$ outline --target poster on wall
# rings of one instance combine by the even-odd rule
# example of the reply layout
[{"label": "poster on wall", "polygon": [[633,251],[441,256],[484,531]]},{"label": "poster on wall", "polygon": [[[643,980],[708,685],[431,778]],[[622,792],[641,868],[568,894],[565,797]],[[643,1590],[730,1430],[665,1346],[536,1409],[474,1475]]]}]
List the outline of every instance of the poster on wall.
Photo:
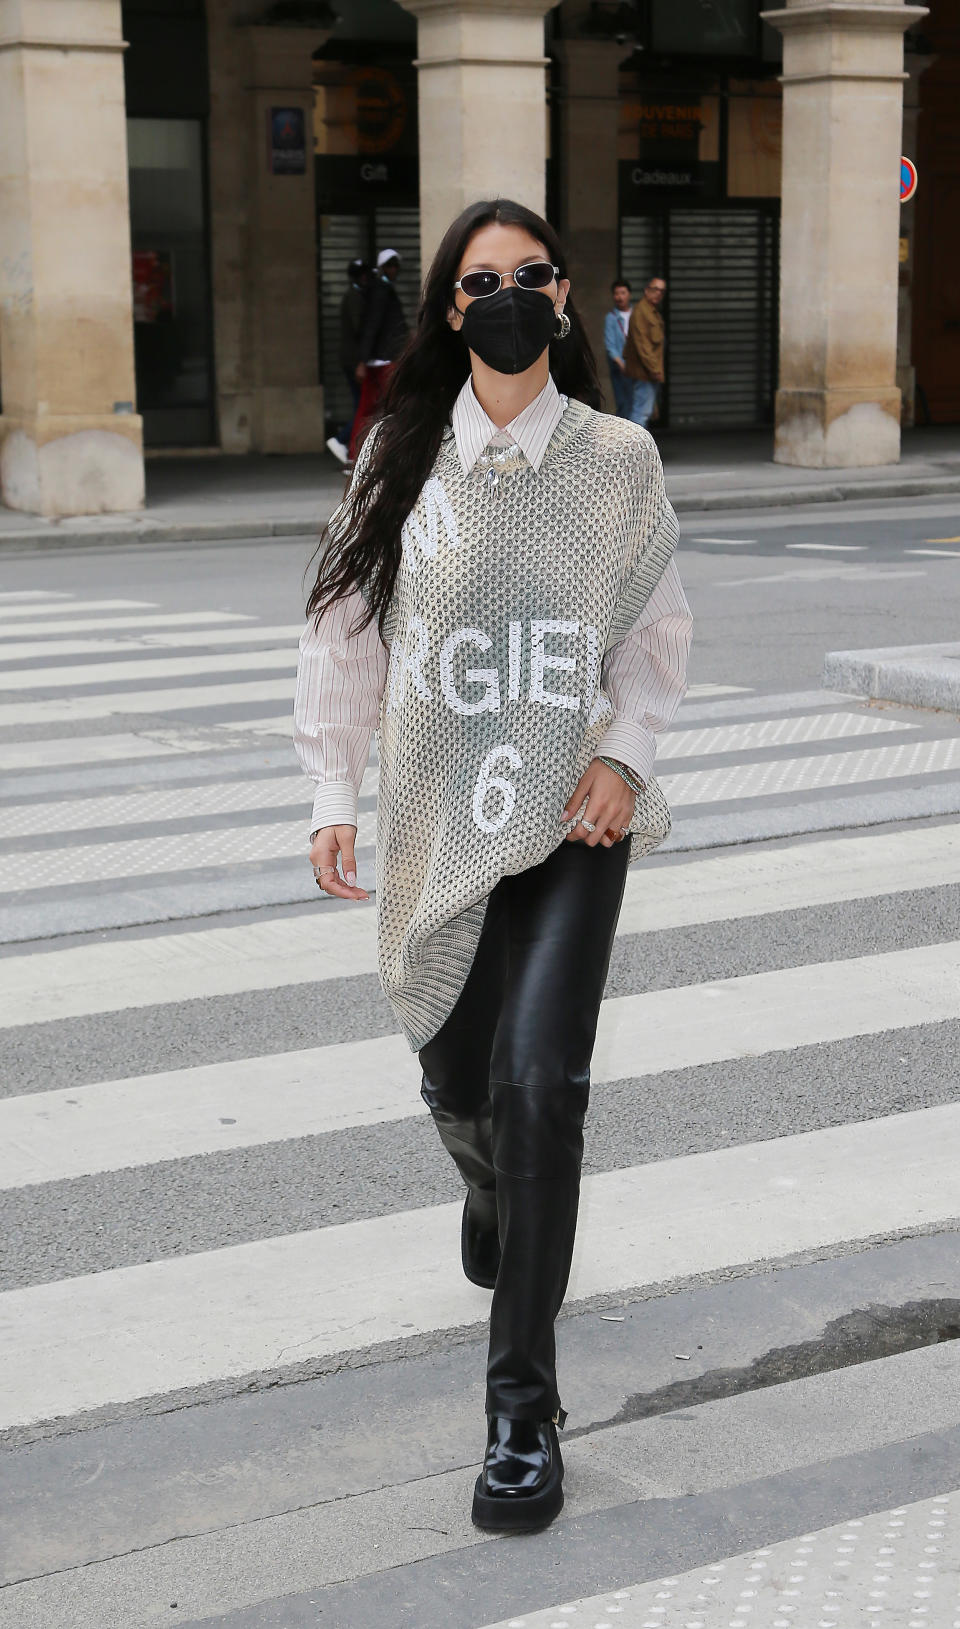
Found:
[{"label": "poster on wall", "polygon": [[132,255],[133,309],[135,323],[154,324],[172,320],[174,313],[174,296],[172,254],[164,250],[135,250]]},{"label": "poster on wall", "polygon": [[306,157],[306,127],[303,107],[273,107],[269,109],[270,173],[277,175],[305,175],[307,166]]}]

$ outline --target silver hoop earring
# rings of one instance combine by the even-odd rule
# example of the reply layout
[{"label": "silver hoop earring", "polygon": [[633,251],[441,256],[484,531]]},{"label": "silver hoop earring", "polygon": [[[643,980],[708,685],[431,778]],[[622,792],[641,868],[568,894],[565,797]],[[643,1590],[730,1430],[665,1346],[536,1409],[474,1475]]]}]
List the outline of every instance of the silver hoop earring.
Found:
[{"label": "silver hoop earring", "polygon": [[558,315],[558,328],[556,336],[561,341],[566,339],[569,335],[571,331],[571,322],[565,311],[561,311]]}]

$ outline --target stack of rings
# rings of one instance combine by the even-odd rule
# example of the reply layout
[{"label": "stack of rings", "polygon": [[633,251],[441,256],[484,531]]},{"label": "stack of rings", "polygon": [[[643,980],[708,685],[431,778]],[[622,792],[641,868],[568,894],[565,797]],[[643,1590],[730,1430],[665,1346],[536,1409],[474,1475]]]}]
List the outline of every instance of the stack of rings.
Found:
[{"label": "stack of rings", "polygon": [[[614,771],[625,783],[635,796],[645,789],[642,781],[625,765],[604,755],[599,755],[599,761]],[[629,833],[629,826],[621,826],[616,834],[612,828],[608,828],[606,834],[614,842],[622,841]],[[588,832],[592,834],[596,831],[596,824],[582,815],[578,823]]]},{"label": "stack of rings", "polygon": [[314,867],[313,870],[316,882],[319,889],[323,890],[323,884],[322,879],[327,875],[336,874],[337,870],[337,866],[321,868]]},{"label": "stack of rings", "polygon": [[[607,828],[607,834],[615,841],[620,841],[629,833],[629,827],[621,826],[616,836],[613,832],[612,828]],[[596,824],[592,822],[584,816],[581,816],[578,823],[591,834],[596,831]]]}]

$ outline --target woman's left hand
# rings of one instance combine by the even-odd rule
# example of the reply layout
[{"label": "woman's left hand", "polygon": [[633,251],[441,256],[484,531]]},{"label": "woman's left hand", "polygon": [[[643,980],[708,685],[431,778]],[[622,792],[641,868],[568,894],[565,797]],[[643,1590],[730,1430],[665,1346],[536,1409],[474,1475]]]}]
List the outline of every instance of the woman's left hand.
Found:
[{"label": "woman's left hand", "polygon": [[628,827],[634,813],[635,795],[617,773],[594,758],[581,778],[568,801],[561,818],[565,822],[574,818],[586,798],[587,806],[565,841],[583,841],[589,846],[611,846],[622,839],[622,828]]}]

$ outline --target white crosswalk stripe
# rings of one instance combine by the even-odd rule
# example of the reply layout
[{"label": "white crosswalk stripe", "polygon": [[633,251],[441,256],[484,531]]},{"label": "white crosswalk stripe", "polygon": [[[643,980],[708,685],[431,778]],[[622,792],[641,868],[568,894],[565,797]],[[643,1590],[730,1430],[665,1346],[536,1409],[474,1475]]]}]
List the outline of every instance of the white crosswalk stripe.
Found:
[{"label": "white crosswalk stripe", "polygon": [[44,621],[51,615],[57,616],[92,613],[137,611],[149,609],[146,601],[125,599],[114,599],[82,601],[68,595],[23,594],[10,596],[10,601],[4,601],[2,607],[4,620],[21,617],[42,617]]},{"label": "white crosswalk stripe", "polygon": [[[270,732],[291,695],[296,630],[213,612],[170,613],[148,601],[0,599],[0,612],[27,612],[22,632],[3,626],[15,700],[0,707],[0,901],[12,929],[0,963],[0,1198],[22,1243],[0,1284],[0,1431],[72,1430],[90,1410],[112,1420],[166,1407],[196,1387],[230,1399],[301,1371],[346,1369],[485,1325],[490,1299],[463,1279],[458,1258],[459,1203],[415,1188],[404,1164],[424,1118],[417,1061],[375,1004],[375,908],[321,901],[304,860],[311,790]],[[719,807],[716,847],[666,852],[630,871],[617,933],[618,987],[603,1001],[592,1075],[596,1116],[617,1099],[628,1118],[668,1081],[691,1080],[708,1101],[703,1140],[656,1153],[631,1145],[587,1176],[569,1302],[613,1304],[766,1271],[795,1258],[829,1258],[956,1225],[960,1106],[905,1078],[900,1099],[852,1101],[834,1088],[854,1057],[934,1055],[960,1021],[960,949],[954,900],[960,885],[960,825],[904,802],[960,771],[957,721],[874,709],[838,697],[769,697],[709,684],[661,742],[658,767],[681,839],[688,808]],[[153,1618],[130,1604],[161,1565],[150,1552],[105,1558],[113,1617],[84,1605],[101,1567],[51,1570],[6,1599],[24,1623],[156,1621],[182,1596],[148,1591]],[[320,1565],[248,1567],[253,1541],[240,1522],[229,1604],[237,1610],[321,1578]],[[864,792],[862,826],[770,842],[769,809],[817,809],[839,787],[858,826],[860,787],[891,800],[875,815]],[[571,1505],[600,1511],[617,1502],[583,1441],[573,1443]],[[371,883],[376,763],[365,775],[357,846]],[[807,1120],[767,1128],[801,1058]],[[35,945],[31,912],[49,901],[84,914]],[[339,1185],[355,1171],[376,1197],[337,1217]],[[166,924],[158,904],[160,888],[197,889],[197,900]],[[434,1501],[464,1501],[467,1479],[462,1469],[435,1475]],[[752,841],[723,840],[724,810],[753,811]],[[274,1208],[251,1224],[234,1196],[248,1181]],[[239,885],[253,878],[282,914],[252,910]],[[412,1558],[389,1534],[368,1572]],[[745,1078],[743,1112],[732,1124],[726,1074]],[[668,1093],[663,1113],[680,1134],[690,1102]],[[184,1586],[198,1621],[222,1606]],[[921,1354],[944,1379],[956,1347]],[[151,715],[144,735],[113,718],[127,714]],[[409,1530],[436,1531],[419,1503]],[[178,1215],[152,1214],[161,1186]],[[763,1406],[733,1398],[728,1420]],[[451,1527],[458,1549],[482,1539]],[[227,706],[247,712],[242,725],[222,717]],[[51,609],[63,629],[38,632]],[[18,666],[48,654],[57,668]]]},{"label": "white crosswalk stripe", "polygon": [[[85,608],[72,605],[57,606],[58,620],[52,623],[48,620],[48,607],[31,607],[36,617],[43,610],[43,618],[35,621],[6,621],[0,628],[0,659],[11,659],[6,653],[16,644],[29,638],[42,641],[44,649],[62,648],[64,635],[86,634],[83,650],[92,649],[96,636],[107,638],[137,638],[143,630],[195,631],[196,642],[215,634],[227,624],[255,624],[255,618],[244,613],[211,610],[168,613],[152,612],[133,614],[114,609],[107,615],[89,615],[98,608],[95,602]],[[86,614],[67,620],[67,612],[84,609]],[[256,636],[247,635],[241,626],[232,630],[239,638]],[[122,606],[124,602],[104,602],[104,604]]]},{"label": "white crosswalk stripe", "polygon": [[235,652],[186,657],[178,656],[157,658],[152,660],[130,660],[123,663],[98,663],[76,667],[28,668],[0,675],[0,693],[58,687],[70,689],[78,685],[104,685],[198,674],[204,675],[224,671],[287,669],[296,664],[295,638],[287,648],[275,651]]},{"label": "white crosswalk stripe", "polygon": [[[142,734],[119,733],[100,736],[83,736],[0,743],[0,772],[109,763],[132,765],[141,758],[201,752],[209,754],[211,747],[210,735],[200,738],[184,729],[145,726]],[[31,830],[60,829],[62,819],[50,807],[51,826],[45,827],[39,821]],[[98,825],[103,823],[98,817],[94,823]]]},{"label": "white crosswalk stripe", "polygon": [[[162,715],[184,711],[291,700],[294,658],[284,652],[282,660],[272,660],[262,665],[291,669],[291,674],[281,679],[227,682],[218,685],[165,687],[144,691],[115,690],[96,696],[68,696],[51,700],[0,703],[0,727],[24,727],[96,720],[132,714]],[[111,683],[122,683],[125,677],[122,664],[116,663]],[[228,665],[242,669],[247,663],[240,656],[230,659]],[[49,682],[35,688],[51,688]]]},{"label": "white crosswalk stripe", "polygon": [[[68,656],[110,654],[127,655],[153,649],[170,649],[253,644],[281,641],[287,646],[296,645],[302,631],[299,625],[260,627],[250,624],[242,628],[194,627],[185,630],[182,626],[155,632],[125,632],[112,636],[81,639],[38,638],[0,643],[0,664],[35,660],[43,657],[61,659]],[[46,670],[35,669],[38,675]],[[4,675],[0,670],[0,685]]]},{"label": "white crosswalk stripe", "polygon": [[52,591],[30,590],[5,590],[0,592],[0,605],[25,601],[44,601],[49,599],[54,600],[60,598],[69,598],[69,594]]},{"label": "white crosswalk stripe", "polygon": [[[304,860],[308,844],[304,836],[310,819],[308,807],[298,821],[233,827],[178,836],[156,836],[151,834],[105,843],[61,848],[56,855],[55,879],[58,886],[70,883],[95,883],[117,878],[163,874],[178,870],[225,865],[233,866],[285,858]],[[0,891],[24,890],[38,885],[38,862],[36,850],[0,856]],[[357,837],[358,848],[372,843],[375,832],[375,815],[360,813]]]}]

